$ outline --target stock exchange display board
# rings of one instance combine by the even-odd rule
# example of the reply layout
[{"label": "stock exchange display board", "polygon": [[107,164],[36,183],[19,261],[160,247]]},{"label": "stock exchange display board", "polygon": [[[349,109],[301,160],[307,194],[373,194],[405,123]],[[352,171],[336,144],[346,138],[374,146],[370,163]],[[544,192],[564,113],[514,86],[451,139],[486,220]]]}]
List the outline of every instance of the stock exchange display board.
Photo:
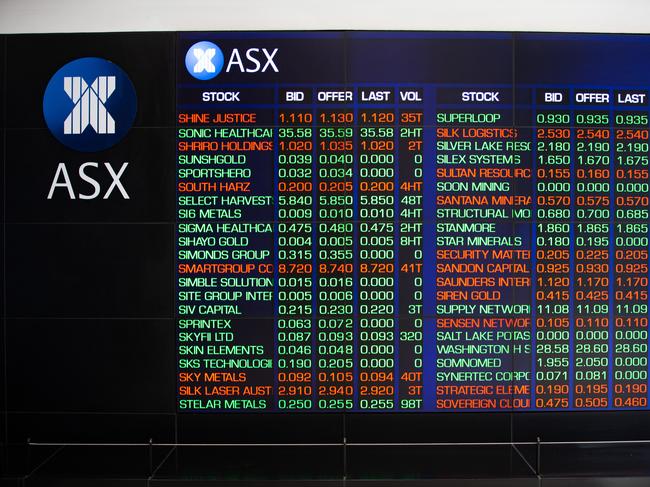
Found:
[{"label": "stock exchange display board", "polygon": [[645,409],[648,401],[648,325],[649,135],[650,38],[641,36],[534,34],[344,32],[228,33],[179,33],[176,45],[176,305],[179,412],[258,411],[508,411]]}]

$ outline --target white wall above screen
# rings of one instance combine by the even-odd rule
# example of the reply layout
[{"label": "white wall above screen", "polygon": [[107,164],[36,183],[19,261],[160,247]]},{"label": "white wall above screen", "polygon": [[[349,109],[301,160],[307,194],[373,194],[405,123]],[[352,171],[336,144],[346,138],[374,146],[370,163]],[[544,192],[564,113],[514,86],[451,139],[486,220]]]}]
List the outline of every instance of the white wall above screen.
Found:
[{"label": "white wall above screen", "polygon": [[552,31],[646,33],[650,32],[650,0],[341,0],[314,1],[310,0],[108,0],[0,0],[0,33],[196,30],[307,30],[332,29],[527,31]]}]

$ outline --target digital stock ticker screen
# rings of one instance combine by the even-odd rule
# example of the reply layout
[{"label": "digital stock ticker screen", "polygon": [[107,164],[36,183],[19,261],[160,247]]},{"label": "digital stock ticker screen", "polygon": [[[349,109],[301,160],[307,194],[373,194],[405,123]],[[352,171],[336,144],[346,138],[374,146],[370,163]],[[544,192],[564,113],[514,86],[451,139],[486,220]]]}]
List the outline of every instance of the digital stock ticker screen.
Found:
[{"label": "digital stock ticker screen", "polygon": [[344,412],[543,411],[648,409],[649,139],[650,37],[639,36],[484,33],[299,32],[231,33],[179,33],[176,45],[176,271],[177,405],[179,412]]}]

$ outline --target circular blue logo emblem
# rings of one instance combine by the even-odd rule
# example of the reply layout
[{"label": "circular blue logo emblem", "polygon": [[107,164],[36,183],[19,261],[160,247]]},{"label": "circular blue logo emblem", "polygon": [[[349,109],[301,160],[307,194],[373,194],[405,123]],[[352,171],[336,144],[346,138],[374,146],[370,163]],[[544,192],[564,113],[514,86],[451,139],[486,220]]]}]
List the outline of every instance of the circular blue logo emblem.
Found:
[{"label": "circular blue logo emblem", "polygon": [[208,80],[217,76],[223,68],[224,60],[223,53],[217,45],[208,41],[203,41],[193,44],[188,50],[185,57],[185,63],[188,73],[195,78],[201,80]]},{"label": "circular blue logo emblem", "polygon": [[83,152],[95,152],[109,148],[118,143],[126,134],[132,126],[137,110],[137,97],[132,83],[127,74],[116,64],[101,58],[87,57],[72,61],[61,68],[52,76],[45,90],[43,101],[43,113],[47,125],[52,134],[62,143],[72,149]]}]

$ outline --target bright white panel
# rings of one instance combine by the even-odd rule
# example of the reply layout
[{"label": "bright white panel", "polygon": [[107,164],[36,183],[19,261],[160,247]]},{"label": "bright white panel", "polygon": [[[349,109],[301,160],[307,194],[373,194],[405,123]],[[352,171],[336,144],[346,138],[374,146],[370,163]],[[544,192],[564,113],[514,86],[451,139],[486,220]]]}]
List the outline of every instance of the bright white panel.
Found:
[{"label": "bright white panel", "polygon": [[330,0],[319,2],[304,0],[99,0],[0,0],[0,33],[192,30],[271,30],[284,29],[303,30],[336,29],[545,31],[599,32],[650,32],[650,0],[644,0],[446,0]]}]

